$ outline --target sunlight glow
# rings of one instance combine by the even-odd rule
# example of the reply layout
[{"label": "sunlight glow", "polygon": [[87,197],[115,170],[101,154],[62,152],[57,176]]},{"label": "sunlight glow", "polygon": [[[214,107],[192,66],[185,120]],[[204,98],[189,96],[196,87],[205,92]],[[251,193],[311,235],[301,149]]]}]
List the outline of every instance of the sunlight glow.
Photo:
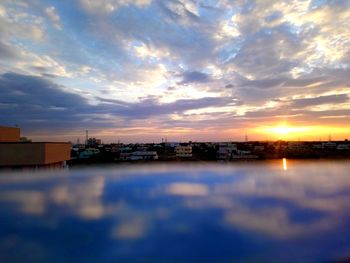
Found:
[{"label": "sunlight glow", "polygon": [[287,135],[291,133],[298,133],[308,131],[311,129],[307,127],[291,127],[287,125],[280,125],[280,126],[269,128],[266,129],[266,131],[281,135]]},{"label": "sunlight glow", "polygon": [[318,140],[323,137],[326,141],[330,134],[336,138],[341,139],[348,138],[349,132],[349,125],[345,125],[341,127],[337,126],[335,127],[315,125],[305,126],[293,126],[290,124],[281,123],[277,123],[274,125],[265,125],[256,127],[250,130],[251,133],[256,135],[259,139],[263,136],[268,139],[277,140],[275,139],[290,140]]},{"label": "sunlight glow", "polygon": [[286,158],[284,158],[282,159],[283,165],[283,170],[286,171],[287,169],[287,162]]}]

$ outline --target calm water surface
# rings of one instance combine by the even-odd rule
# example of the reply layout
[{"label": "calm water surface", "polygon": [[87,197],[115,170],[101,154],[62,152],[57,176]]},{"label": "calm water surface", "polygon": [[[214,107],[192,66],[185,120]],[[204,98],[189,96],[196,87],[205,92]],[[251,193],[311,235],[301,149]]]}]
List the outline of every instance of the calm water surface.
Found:
[{"label": "calm water surface", "polygon": [[0,172],[0,262],[330,262],[350,258],[350,161],[285,161],[279,160],[262,162],[203,164],[163,164],[78,168],[63,171],[19,172]]}]

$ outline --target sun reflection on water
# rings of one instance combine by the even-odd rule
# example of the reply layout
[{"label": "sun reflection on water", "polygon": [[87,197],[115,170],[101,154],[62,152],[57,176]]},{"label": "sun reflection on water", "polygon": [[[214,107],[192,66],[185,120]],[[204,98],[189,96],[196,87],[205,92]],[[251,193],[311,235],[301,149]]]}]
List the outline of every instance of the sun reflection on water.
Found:
[{"label": "sun reflection on water", "polygon": [[282,159],[283,165],[283,170],[286,171],[287,171],[288,167],[287,169],[287,159],[285,158]]}]

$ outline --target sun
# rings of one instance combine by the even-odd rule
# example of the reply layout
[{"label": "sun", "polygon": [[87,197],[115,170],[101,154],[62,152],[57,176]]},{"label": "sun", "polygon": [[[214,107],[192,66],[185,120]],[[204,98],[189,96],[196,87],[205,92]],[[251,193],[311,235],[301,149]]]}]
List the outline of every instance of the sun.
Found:
[{"label": "sun", "polygon": [[275,127],[269,128],[267,130],[276,134],[283,135],[287,135],[292,134],[305,132],[309,130],[308,127],[294,127],[286,125],[280,125]]},{"label": "sun", "polygon": [[271,132],[282,135],[286,135],[290,133],[292,130],[292,128],[286,125],[282,125],[284,126],[279,126],[271,128],[270,129]]},{"label": "sun", "polygon": [[287,138],[301,135],[310,130],[309,129],[308,127],[296,126],[290,126],[287,124],[277,124],[279,125],[267,127],[263,128],[263,129],[265,133],[274,134],[280,138]]}]

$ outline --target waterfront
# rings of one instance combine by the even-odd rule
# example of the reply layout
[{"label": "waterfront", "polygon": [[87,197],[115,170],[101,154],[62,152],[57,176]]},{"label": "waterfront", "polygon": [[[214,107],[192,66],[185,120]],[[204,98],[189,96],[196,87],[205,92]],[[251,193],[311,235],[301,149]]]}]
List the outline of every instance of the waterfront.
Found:
[{"label": "waterfront", "polygon": [[225,163],[189,163],[173,164],[161,163],[145,165],[92,166],[67,170],[9,172],[4,170],[0,175],[0,262],[198,262],[320,262],[350,259],[350,189],[349,160],[275,160],[268,161]]}]

